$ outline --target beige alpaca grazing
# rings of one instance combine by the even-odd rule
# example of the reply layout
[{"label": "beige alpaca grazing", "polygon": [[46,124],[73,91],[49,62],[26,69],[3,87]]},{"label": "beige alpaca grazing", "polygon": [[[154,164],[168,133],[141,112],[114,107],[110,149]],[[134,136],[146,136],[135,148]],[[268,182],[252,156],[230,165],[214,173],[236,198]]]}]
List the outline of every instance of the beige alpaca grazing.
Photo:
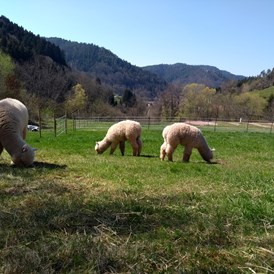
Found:
[{"label": "beige alpaca grazing", "polygon": [[183,161],[188,162],[190,158],[193,148],[197,149],[202,157],[205,161],[210,162],[213,157],[212,149],[210,149],[201,131],[196,127],[183,123],[175,123],[168,126],[163,129],[162,135],[164,139],[164,143],[162,145],[160,149],[160,160],[164,160],[165,156],[167,155],[169,161],[173,161],[173,154],[175,150],[179,144],[183,145],[185,149],[184,148]]},{"label": "beige alpaca grazing", "polygon": [[19,101],[11,98],[7,98],[0,101],[0,155],[4,148],[10,155],[14,164],[18,166],[29,166],[33,164],[34,158],[34,150],[30,146],[26,144],[25,140],[27,132],[28,116],[28,111],[25,105]]},{"label": "beige alpaca grazing", "polygon": [[123,156],[125,152],[125,141],[127,141],[131,144],[133,151],[133,156],[140,156],[141,151],[142,147],[141,134],[141,126],[138,122],[130,120],[125,120],[112,125],[110,128],[109,128],[105,137],[102,141],[96,142],[95,149],[98,154],[101,154],[111,146],[110,154],[113,154],[119,143],[120,151]]}]

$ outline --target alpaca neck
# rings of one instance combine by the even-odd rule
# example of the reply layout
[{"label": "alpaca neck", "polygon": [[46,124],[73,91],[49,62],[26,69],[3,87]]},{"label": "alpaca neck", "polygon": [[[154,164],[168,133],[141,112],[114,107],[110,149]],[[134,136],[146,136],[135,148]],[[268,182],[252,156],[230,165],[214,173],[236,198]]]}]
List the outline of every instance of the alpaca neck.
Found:
[{"label": "alpaca neck", "polygon": [[111,144],[111,142],[110,142],[105,139],[103,139],[100,143],[99,148],[101,153],[102,153],[106,150],[108,149]]},{"label": "alpaca neck", "polygon": [[6,138],[3,140],[1,142],[6,151],[12,156],[18,154],[16,153],[21,152],[22,148],[26,143],[25,142],[21,137],[16,134],[17,135],[12,135],[7,138]]},{"label": "alpaca neck", "polygon": [[200,147],[198,150],[200,154],[205,161],[210,162],[210,161],[212,158],[212,152],[210,148],[208,147],[207,149],[203,148],[201,149]]},{"label": "alpaca neck", "polygon": [[198,150],[203,159],[208,162],[213,158],[213,156],[212,152],[207,143],[205,139],[203,138],[202,144],[198,147]]}]

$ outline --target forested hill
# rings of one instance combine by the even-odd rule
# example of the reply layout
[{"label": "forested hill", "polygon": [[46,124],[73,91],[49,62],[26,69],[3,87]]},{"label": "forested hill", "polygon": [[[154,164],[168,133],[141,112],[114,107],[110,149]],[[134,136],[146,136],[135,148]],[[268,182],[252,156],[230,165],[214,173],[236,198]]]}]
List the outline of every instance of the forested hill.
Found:
[{"label": "forested hill", "polygon": [[190,65],[179,63],[171,65],[164,64],[148,66],[142,68],[145,70],[156,74],[169,83],[180,84],[198,83],[206,85],[206,86],[215,88],[219,86],[226,81],[231,80],[241,80],[245,78],[244,76],[235,75],[223,70],[217,68],[212,66],[200,65]]},{"label": "forested hill", "polygon": [[45,38],[49,41],[60,47],[64,51],[67,64],[77,70],[86,72],[96,77],[100,78],[101,82],[106,83],[116,90],[116,92],[121,94],[125,89],[129,89],[133,90],[140,95],[143,95],[151,99],[155,97],[166,88],[167,83],[161,78],[155,74],[144,70],[136,66],[132,65],[128,62],[121,59],[110,51],[102,47],[92,44],[73,42],[59,38]]},{"label": "forested hill", "polygon": [[49,42],[38,35],[36,35],[13,23],[7,18],[3,16],[0,16],[0,28],[1,48],[5,53],[10,55],[14,60],[19,61],[26,61],[38,55],[50,57],[53,61],[61,65],[67,65],[63,53],[58,46]]},{"label": "forested hill", "polygon": [[218,87],[227,80],[241,80],[245,78],[244,76],[235,75],[231,73],[212,66],[200,65],[190,65],[179,63],[172,65],[154,65],[141,68],[133,65],[121,59],[110,51],[102,47],[91,44],[73,42],[58,38],[47,38],[47,40],[59,46],[65,52],[66,62],[75,69],[89,73],[114,87],[117,91],[129,88],[129,89],[142,91],[146,90],[148,97],[153,98],[170,83],[175,84],[184,84],[195,83],[204,84],[210,87]]},{"label": "forested hill", "polygon": [[67,65],[62,50],[57,46],[49,42],[43,38],[28,31],[14,23],[4,16],[0,16],[0,54],[4,54],[12,58],[11,70],[7,72],[7,68],[2,64],[0,64],[0,76],[7,74],[7,78],[2,80],[5,87],[1,87],[1,97],[3,97],[3,93],[12,96],[19,97],[20,90],[26,90],[28,94],[36,96],[41,100],[59,102],[64,101],[65,95],[74,83],[73,82],[73,78]]}]

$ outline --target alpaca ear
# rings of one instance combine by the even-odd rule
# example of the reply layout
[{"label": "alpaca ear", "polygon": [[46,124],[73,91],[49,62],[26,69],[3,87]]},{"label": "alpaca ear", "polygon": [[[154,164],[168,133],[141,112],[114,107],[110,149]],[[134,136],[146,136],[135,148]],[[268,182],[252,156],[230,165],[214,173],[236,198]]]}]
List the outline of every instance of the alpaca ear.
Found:
[{"label": "alpaca ear", "polygon": [[23,153],[28,151],[28,149],[27,145],[23,145],[22,150]]}]

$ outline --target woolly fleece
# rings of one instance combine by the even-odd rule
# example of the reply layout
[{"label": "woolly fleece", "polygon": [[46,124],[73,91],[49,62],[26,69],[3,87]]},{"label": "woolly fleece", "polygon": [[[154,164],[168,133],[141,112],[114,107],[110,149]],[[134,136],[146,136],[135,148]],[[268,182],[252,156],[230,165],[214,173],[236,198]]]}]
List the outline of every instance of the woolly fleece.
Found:
[{"label": "woolly fleece", "polygon": [[25,105],[19,101],[11,98],[7,98],[0,101],[0,155],[4,148],[10,155],[14,164],[18,166],[29,166],[33,164],[34,158],[34,150],[30,146],[26,144],[25,140],[27,132],[28,116],[28,111]]},{"label": "woolly fleece", "polygon": [[175,123],[168,126],[163,129],[162,135],[164,139],[164,143],[162,145],[160,149],[160,157],[163,161],[166,155],[167,155],[169,161],[173,161],[173,154],[175,150],[179,144],[183,145],[185,149],[184,148],[183,161],[188,162],[190,158],[193,148],[197,149],[202,157],[205,161],[210,162],[213,157],[212,151],[209,147],[201,131],[197,127],[193,126],[183,123]]},{"label": "woolly fleece", "polygon": [[141,126],[138,122],[130,120],[125,120],[112,125],[110,128],[109,128],[105,137],[102,141],[96,143],[95,149],[98,154],[101,154],[111,146],[110,154],[113,154],[119,143],[119,147],[122,155],[124,155],[125,149],[125,141],[127,141],[131,144],[133,151],[133,156],[140,156],[141,151],[142,147],[141,134]]}]

